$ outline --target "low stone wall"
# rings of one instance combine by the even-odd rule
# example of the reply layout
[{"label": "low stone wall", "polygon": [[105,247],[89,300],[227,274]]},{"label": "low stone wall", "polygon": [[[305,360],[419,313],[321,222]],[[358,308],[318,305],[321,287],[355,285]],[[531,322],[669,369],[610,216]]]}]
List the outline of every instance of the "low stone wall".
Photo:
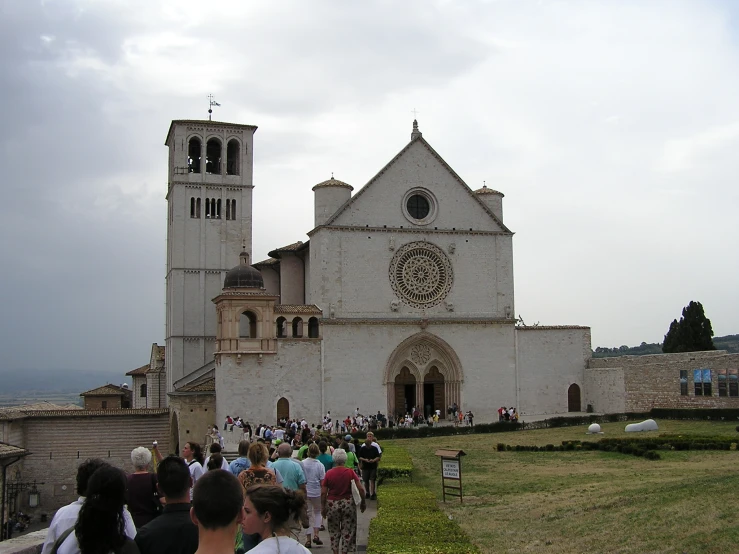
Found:
[{"label": "low stone wall", "polygon": [[47,532],[46,528],[43,530],[37,531],[21,536],[0,542],[0,554],[40,554]]}]

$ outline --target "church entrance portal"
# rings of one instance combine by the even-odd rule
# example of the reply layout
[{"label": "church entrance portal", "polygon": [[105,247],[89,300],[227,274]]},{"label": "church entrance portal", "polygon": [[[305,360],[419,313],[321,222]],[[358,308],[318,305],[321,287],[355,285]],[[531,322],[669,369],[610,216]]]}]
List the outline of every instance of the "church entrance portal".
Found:
[{"label": "church entrance portal", "polygon": [[421,332],[403,341],[395,350],[387,362],[385,383],[387,387],[388,413],[393,419],[411,413],[414,407],[426,418],[435,411],[439,410],[442,418],[446,417],[448,405],[456,404],[461,407],[462,369],[458,357],[448,344],[438,337],[428,332]]},{"label": "church entrance portal", "polygon": [[289,402],[285,397],[278,399],[277,406],[277,421],[283,419],[290,419],[289,412]]},{"label": "church entrance portal", "polygon": [[410,371],[408,367],[403,367],[399,373],[395,380],[395,406],[405,414],[410,412],[416,405],[416,380]]},{"label": "church entrance portal", "polygon": [[568,412],[581,412],[581,406],[580,387],[576,384],[571,384],[568,390]]},{"label": "church entrance portal", "polygon": [[424,399],[423,403],[424,409],[424,415],[426,418],[438,409],[443,419],[446,409],[444,405],[444,377],[436,366],[432,366],[424,378]]}]

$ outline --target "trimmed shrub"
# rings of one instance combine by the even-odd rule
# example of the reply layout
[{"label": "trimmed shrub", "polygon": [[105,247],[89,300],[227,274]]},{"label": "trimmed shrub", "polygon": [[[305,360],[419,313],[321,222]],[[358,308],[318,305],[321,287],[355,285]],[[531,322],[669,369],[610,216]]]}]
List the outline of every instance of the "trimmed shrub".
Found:
[{"label": "trimmed shrub", "polygon": [[378,489],[378,506],[377,515],[370,523],[369,543],[366,551],[370,554],[400,554],[409,553],[432,554],[455,554],[478,553],[479,551],[470,541],[456,522],[439,510],[436,497],[431,491],[415,484],[391,482]]}]

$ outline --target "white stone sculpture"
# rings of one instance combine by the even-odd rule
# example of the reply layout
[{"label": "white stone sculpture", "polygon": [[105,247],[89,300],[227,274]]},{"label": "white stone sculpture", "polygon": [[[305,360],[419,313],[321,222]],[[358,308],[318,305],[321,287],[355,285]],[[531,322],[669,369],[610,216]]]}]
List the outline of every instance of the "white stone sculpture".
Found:
[{"label": "white stone sculpture", "polygon": [[654,431],[658,430],[658,425],[653,419],[649,419],[642,422],[633,424],[628,424],[625,428],[625,432],[633,432]]},{"label": "white stone sculpture", "polygon": [[592,423],[588,428],[587,434],[600,434],[602,433],[600,425],[596,423]]}]

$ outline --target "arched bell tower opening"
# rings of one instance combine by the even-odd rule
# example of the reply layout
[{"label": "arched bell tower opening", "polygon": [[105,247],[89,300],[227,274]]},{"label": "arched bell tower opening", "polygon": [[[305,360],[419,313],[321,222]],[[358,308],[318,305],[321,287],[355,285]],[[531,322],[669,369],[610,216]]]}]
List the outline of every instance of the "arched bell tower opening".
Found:
[{"label": "arched bell tower opening", "polygon": [[447,414],[447,407],[455,403],[461,407],[462,403],[461,391],[463,380],[462,366],[454,350],[442,339],[428,332],[422,332],[405,339],[393,352],[386,363],[385,382],[387,390],[388,414],[392,417],[404,415],[415,407],[426,416],[438,409],[443,417]]}]

